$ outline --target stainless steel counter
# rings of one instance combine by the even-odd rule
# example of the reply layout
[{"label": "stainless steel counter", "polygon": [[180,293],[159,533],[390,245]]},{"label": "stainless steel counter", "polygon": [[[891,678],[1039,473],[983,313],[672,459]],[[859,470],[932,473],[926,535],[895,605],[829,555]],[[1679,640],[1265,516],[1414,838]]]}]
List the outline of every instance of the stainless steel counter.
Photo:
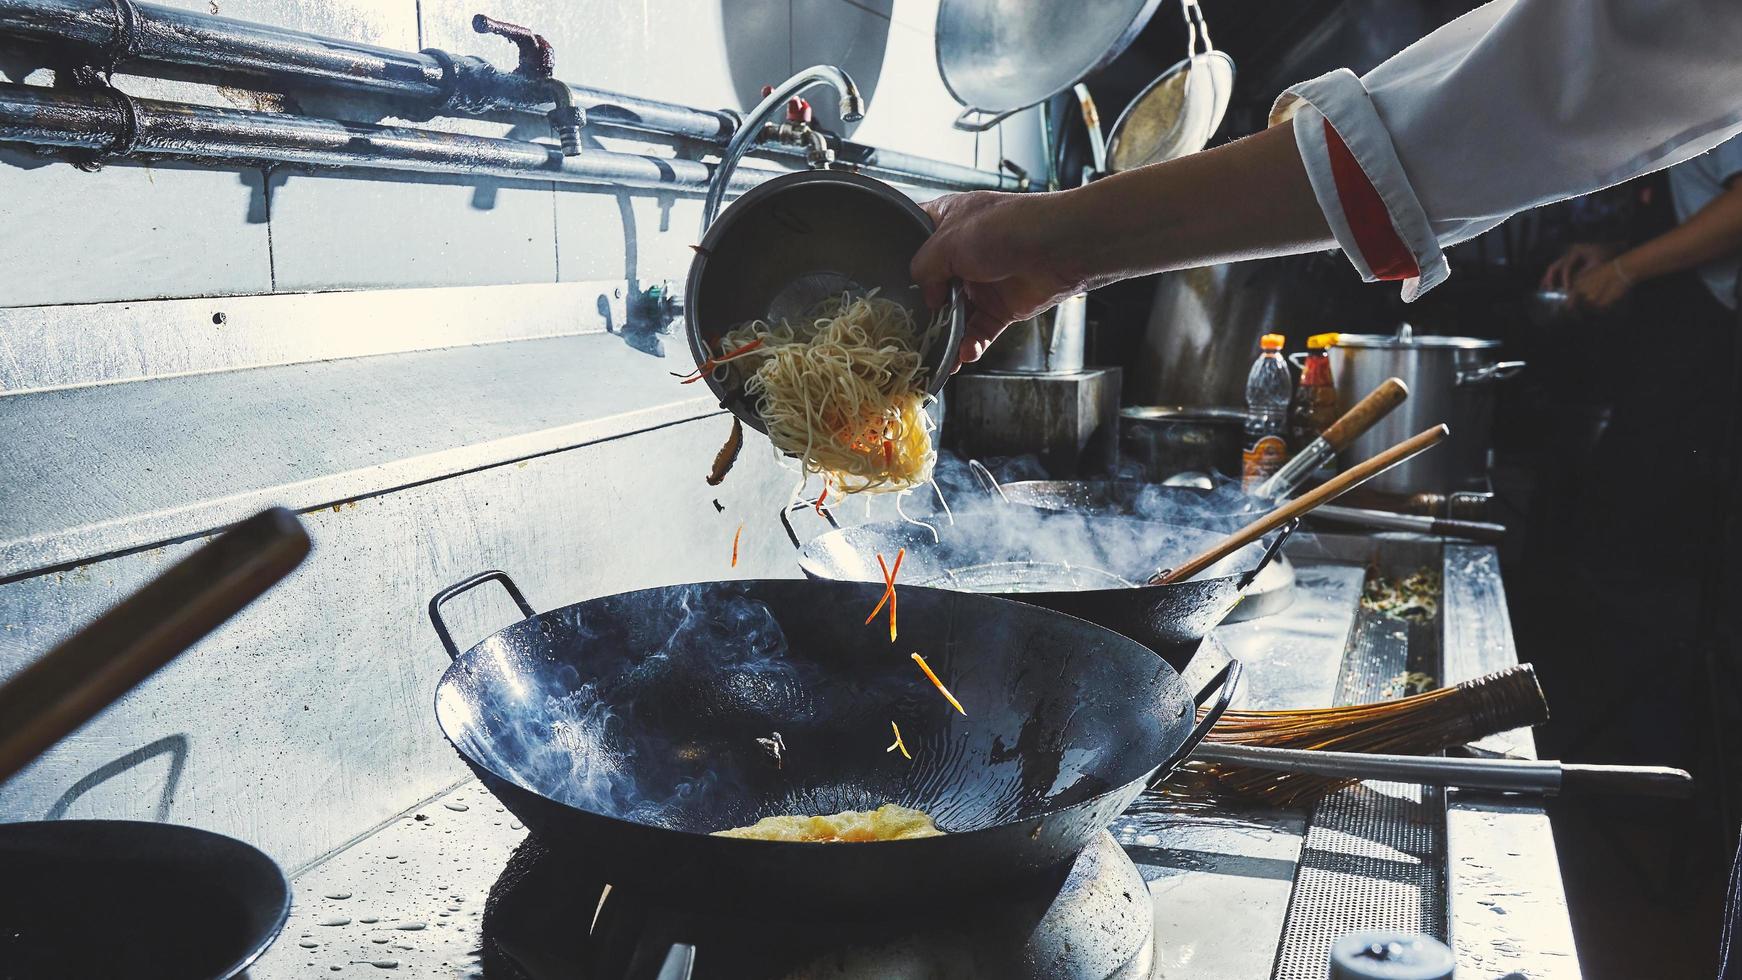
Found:
[{"label": "stainless steel counter", "polygon": [[[1449,939],[1458,955],[1460,980],[1515,975],[1540,980],[1580,977],[1548,819],[1536,801],[1365,783],[1306,808],[1236,807],[1150,796],[1142,800],[1113,827],[1148,882],[1155,914],[1155,978],[1323,977],[1326,937],[1361,927],[1414,927]],[[1257,709],[1375,698],[1401,667],[1429,670],[1447,684],[1516,662],[1496,557],[1492,549],[1388,535],[1309,537],[1290,547],[1301,585],[1296,603],[1272,618],[1220,629],[1200,660],[1233,655],[1248,666],[1243,705]],[[477,955],[483,900],[524,830],[475,783],[467,781],[331,855],[295,878],[296,904],[284,936],[256,967],[254,978],[340,975],[483,976]],[[1358,610],[1360,586],[1369,563],[1392,575],[1427,565],[1443,568],[1445,591],[1438,621],[1416,627]],[[1525,731],[1483,744],[1530,754],[1533,742]]]}]

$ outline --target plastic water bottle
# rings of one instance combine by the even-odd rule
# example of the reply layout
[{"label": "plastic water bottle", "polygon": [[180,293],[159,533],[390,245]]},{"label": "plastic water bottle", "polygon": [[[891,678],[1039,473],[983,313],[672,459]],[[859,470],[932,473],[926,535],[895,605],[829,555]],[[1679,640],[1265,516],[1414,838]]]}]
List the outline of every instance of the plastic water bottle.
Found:
[{"label": "plastic water bottle", "polygon": [[1261,340],[1261,351],[1248,376],[1246,387],[1247,412],[1242,467],[1242,488],[1251,493],[1278,470],[1289,458],[1287,438],[1289,409],[1292,391],[1291,374],[1281,352],[1286,342],[1282,334],[1265,334]]}]

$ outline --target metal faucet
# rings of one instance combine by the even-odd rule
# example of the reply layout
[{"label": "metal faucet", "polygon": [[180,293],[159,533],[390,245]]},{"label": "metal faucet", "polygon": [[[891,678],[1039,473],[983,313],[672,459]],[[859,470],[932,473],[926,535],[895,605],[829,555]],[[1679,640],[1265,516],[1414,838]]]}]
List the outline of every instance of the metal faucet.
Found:
[{"label": "metal faucet", "polygon": [[554,134],[559,139],[564,157],[579,156],[582,152],[581,133],[586,121],[585,110],[575,102],[572,91],[567,84],[554,77],[554,50],[545,38],[527,28],[495,19],[481,13],[474,16],[472,26],[477,33],[498,35],[514,43],[518,49],[519,59],[515,73],[524,77],[543,80],[543,88],[555,106],[546,116]]},{"label": "metal faucet", "polygon": [[841,121],[848,124],[862,119],[866,105],[855,84],[846,72],[836,66],[818,65],[800,71],[782,83],[772,87],[736,130],[716,166],[704,204],[701,232],[705,235],[721,208],[730,179],[739,162],[755,141],[762,136],[763,130],[777,112],[783,109],[789,99],[821,84],[833,85],[838,95]]}]

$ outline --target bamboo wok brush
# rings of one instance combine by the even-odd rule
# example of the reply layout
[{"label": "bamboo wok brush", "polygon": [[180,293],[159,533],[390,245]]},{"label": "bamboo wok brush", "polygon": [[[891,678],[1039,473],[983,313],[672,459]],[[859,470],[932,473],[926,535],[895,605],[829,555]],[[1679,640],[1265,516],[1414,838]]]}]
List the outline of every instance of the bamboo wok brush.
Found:
[{"label": "bamboo wok brush", "polygon": [[[1214,743],[1308,750],[1419,755],[1433,753],[1511,729],[1539,724],[1548,719],[1547,702],[1531,666],[1522,664],[1458,684],[1399,699],[1350,706],[1307,709],[1225,712],[1205,740]],[[1313,799],[1355,782],[1357,778],[1271,771],[1194,761],[1185,768],[1201,774],[1216,793],[1289,805]]]}]

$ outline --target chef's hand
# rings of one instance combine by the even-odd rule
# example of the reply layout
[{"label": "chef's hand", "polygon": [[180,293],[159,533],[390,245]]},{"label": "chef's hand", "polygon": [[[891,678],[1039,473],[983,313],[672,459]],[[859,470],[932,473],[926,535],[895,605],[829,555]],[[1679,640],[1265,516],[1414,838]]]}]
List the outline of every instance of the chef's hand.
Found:
[{"label": "chef's hand", "polygon": [[1033,317],[1086,287],[1068,270],[1068,256],[1059,255],[1051,234],[1062,215],[1047,215],[1059,195],[1003,193],[983,191],[946,196],[922,205],[938,228],[916,255],[910,268],[932,309],[940,308],[948,302],[950,280],[960,280],[968,306],[966,332],[958,357],[962,363],[974,362],[1010,323]]},{"label": "chef's hand", "polygon": [[975,192],[942,198],[926,206],[938,228],[912,260],[911,274],[935,309],[945,302],[951,280],[962,282],[970,310],[961,358],[971,362],[1012,322],[1032,316],[1077,293],[1129,277],[1202,265],[1321,250],[1335,244],[1299,154],[1290,125],[1278,127],[1199,153],[1117,174],[1076,189],[1052,193],[1018,194]]},{"label": "chef's hand", "polygon": [[1574,279],[1571,291],[1571,297],[1575,305],[1581,309],[1592,312],[1601,312],[1609,309],[1622,300],[1631,290],[1633,283],[1616,259],[1586,269]]},{"label": "chef's hand", "polygon": [[1618,248],[1612,245],[1595,243],[1579,243],[1573,245],[1558,259],[1547,267],[1539,287],[1544,290],[1569,291],[1580,274],[1611,259],[1618,253]]}]

